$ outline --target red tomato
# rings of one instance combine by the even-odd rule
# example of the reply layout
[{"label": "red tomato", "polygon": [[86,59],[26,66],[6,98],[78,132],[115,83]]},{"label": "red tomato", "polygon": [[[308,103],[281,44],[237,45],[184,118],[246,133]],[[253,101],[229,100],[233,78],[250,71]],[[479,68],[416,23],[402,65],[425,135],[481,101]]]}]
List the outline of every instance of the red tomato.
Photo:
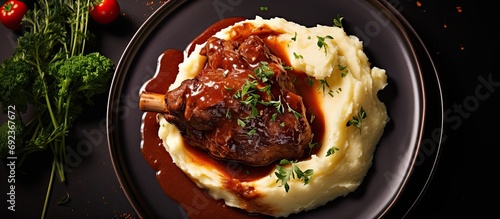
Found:
[{"label": "red tomato", "polygon": [[8,28],[12,30],[19,30],[21,27],[21,23],[22,19],[28,10],[28,7],[23,2],[15,0],[10,0],[6,2],[1,6],[0,15],[0,20],[3,25]]},{"label": "red tomato", "polygon": [[97,22],[102,24],[106,24],[110,23],[115,20],[120,12],[120,7],[117,1],[118,0],[103,0],[97,4],[90,8],[90,14],[93,19]]}]

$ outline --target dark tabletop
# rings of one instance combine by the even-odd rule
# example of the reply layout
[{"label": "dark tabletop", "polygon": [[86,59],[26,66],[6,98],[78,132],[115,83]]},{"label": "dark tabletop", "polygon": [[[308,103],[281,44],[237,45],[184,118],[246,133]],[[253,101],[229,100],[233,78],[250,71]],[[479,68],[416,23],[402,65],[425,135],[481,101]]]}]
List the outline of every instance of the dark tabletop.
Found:
[{"label": "dark tabletop", "polygon": [[[437,69],[443,92],[444,129],[442,143],[432,179],[416,205],[406,218],[432,218],[479,217],[496,213],[494,201],[486,202],[484,197],[497,195],[496,174],[498,170],[493,168],[497,159],[494,153],[500,142],[500,114],[497,107],[500,100],[500,57],[498,53],[500,46],[500,18],[498,1],[483,2],[468,0],[443,0],[439,1],[389,0],[394,5],[415,30],[427,48]],[[69,157],[70,163],[67,173],[68,182],[64,183],[55,183],[52,192],[52,200],[47,212],[47,218],[136,218],[137,214],[127,200],[114,171],[106,139],[106,113],[107,95],[102,95],[97,98],[96,105],[88,109],[75,125],[71,142],[76,145],[80,144],[86,147],[86,153],[75,152]],[[8,211],[6,200],[8,191],[7,178],[9,168],[4,161],[0,169],[0,190],[3,195],[0,207],[0,218],[36,218],[40,217],[47,187],[51,163],[48,154],[41,154],[25,164],[25,168],[16,172],[15,212]],[[106,25],[90,24],[90,28],[96,33],[98,50],[117,63],[130,40],[141,25],[166,0],[120,0],[121,16],[112,24]],[[0,26],[0,61],[11,55],[18,34]],[[415,196],[410,185],[401,197],[402,204],[396,205],[386,218],[401,218],[408,209]],[[57,205],[55,199],[70,193],[70,201],[63,205]],[[427,153],[438,153],[438,150],[429,149]]]}]

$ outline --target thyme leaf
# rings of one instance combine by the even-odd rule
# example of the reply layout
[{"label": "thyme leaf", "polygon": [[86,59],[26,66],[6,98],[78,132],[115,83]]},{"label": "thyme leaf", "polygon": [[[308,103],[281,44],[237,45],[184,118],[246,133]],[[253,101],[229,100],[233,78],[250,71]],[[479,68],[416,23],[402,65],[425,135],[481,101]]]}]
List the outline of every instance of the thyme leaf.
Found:
[{"label": "thyme leaf", "polygon": [[268,66],[268,62],[262,61],[260,64],[254,71],[257,76],[261,81],[265,83],[269,81],[274,76],[274,72],[272,68]]},{"label": "thyme leaf", "polygon": [[334,146],[328,149],[326,154],[325,157],[327,157],[333,155],[335,152],[339,150],[337,147]]},{"label": "thyme leaf", "polygon": [[345,18],[339,15],[341,14],[337,14],[337,15],[333,20],[334,25],[338,27],[343,28],[342,20]]}]

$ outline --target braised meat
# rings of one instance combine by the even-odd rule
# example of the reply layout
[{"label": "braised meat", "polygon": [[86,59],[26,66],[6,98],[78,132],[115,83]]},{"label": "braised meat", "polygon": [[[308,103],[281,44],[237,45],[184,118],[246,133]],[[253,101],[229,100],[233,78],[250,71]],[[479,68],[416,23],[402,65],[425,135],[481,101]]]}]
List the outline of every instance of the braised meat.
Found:
[{"label": "braised meat", "polygon": [[164,96],[166,106],[163,114],[166,120],[178,128],[188,144],[206,151],[215,158],[235,160],[250,165],[265,165],[280,159],[300,159],[305,155],[312,137],[311,129],[306,116],[306,111],[301,97],[297,93],[279,57],[272,54],[262,39],[257,36],[251,36],[240,42],[220,39],[213,37],[209,39],[200,54],[207,57],[206,67],[193,78],[183,81],[179,87],[170,91]]}]

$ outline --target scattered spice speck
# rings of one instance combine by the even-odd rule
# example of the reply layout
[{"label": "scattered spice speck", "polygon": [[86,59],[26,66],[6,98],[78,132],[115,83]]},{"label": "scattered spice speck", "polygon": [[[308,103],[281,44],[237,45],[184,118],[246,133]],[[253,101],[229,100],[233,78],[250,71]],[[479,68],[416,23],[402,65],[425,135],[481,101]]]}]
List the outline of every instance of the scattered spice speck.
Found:
[{"label": "scattered spice speck", "polygon": [[112,218],[117,219],[135,219],[138,217],[131,215],[133,214],[127,213],[123,213],[119,215],[116,215]]},{"label": "scattered spice speck", "polygon": [[[151,11],[155,11],[157,9],[166,2],[169,0],[149,0],[145,2],[145,6],[149,8]],[[144,14],[144,16],[149,16],[149,14]],[[137,0],[136,0],[136,2],[141,2]]]},{"label": "scattered spice speck", "polygon": [[461,13],[463,11],[461,6],[456,6],[456,9],[458,13]]},{"label": "scattered spice speck", "polygon": [[423,4],[419,1],[416,1],[416,3],[417,7],[421,7],[422,5]]}]

